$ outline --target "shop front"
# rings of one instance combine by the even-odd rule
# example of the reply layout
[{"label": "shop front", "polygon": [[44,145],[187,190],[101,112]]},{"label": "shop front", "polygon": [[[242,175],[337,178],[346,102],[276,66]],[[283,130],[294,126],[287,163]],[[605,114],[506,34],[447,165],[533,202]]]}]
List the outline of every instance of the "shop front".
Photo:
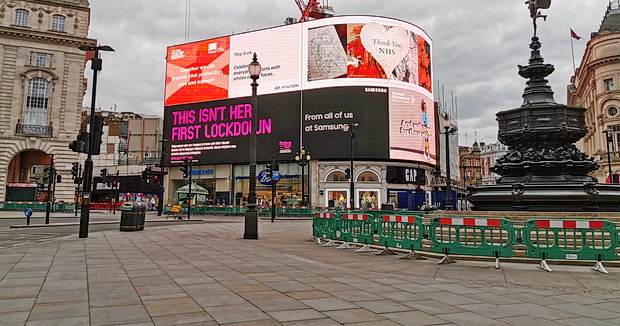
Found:
[{"label": "shop front", "polygon": [[[275,204],[281,206],[297,206],[301,204],[302,200],[302,186],[301,167],[295,163],[279,163],[280,180],[276,183],[275,190]],[[233,184],[232,193],[234,193],[234,205],[246,206],[249,192],[249,165],[235,165],[233,168]],[[260,207],[269,207],[272,203],[272,186],[270,182],[262,182],[261,178],[257,178],[256,191],[257,204]],[[303,196],[308,197],[308,177],[306,173],[304,176],[304,187]],[[257,176],[261,175],[261,172],[266,169],[266,164],[257,164]]]},{"label": "shop front", "polygon": [[[197,200],[199,196],[201,204],[212,205],[227,205],[232,203],[230,194],[231,176],[231,164],[222,164],[220,165],[197,165],[192,167],[192,185],[198,185],[194,189],[199,191],[192,191]],[[182,173],[178,167],[169,167],[169,185],[166,192],[167,199],[169,203],[177,203],[185,198],[189,182],[189,178],[183,178]]]}]

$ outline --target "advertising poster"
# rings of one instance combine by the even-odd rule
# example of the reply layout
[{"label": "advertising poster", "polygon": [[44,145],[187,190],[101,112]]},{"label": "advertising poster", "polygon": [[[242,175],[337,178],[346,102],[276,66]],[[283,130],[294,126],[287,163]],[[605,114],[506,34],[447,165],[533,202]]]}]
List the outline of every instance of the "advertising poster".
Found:
[{"label": "advertising poster", "polygon": [[[227,163],[243,163],[249,161],[249,138],[256,129],[252,125],[252,115],[257,113],[252,105],[250,97],[213,101],[175,106],[165,110],[164,133],[170,153],[167,157],[169,164],[179,163],[186,159],[202,164]],[[258,105],[257,160],[270,160],[272,156],[280,150],[281,141],[288,141],[292,147],[299,143],[299,114],[300,92],[265,95],[258,98]]]},{"label": "advertising poster", "polygon": [[301,89],[301,24],[294,24],[277,28],[262,30],[250,33],[239,34],[231,36],[229,98],[250,96],[252,90],[250,85],[251,81],[248,70],[248,66],[255,52],[262,69],[261,75],[258,81],[259,85],[257,89],[259,95],[295,91]]},{"label": "advertising poster", "polygon": [[390,139],[389,143],[390,149],[390,158],[394,159],[424,162],[430,164],[436,164],[435,116],[434,103],[431,99],[416,92],[410,90],[398,88],[390,88],[389,95],[389,108]]},{"label": "advertising poster", "polygon": [[308,29],[308,81],[341,78],[365,78],[395,80],[417,85],[419,69],[418,64],[418,39],[424,42],[424,38],[420,37],[400,26],[390,26],[373,22],[369,23],[329,25]]},{"label": "advertising poster", "polygon": [[228,94],[229,68],[229,37],[221,38],[169,47],[167,51],[166,84],[164,105],[166,106],[227,98]]},{"label": "advertising poster", "polygon": [[302,121],[304,147],[312,152],[312,157],[319,159],[341,159],[350,157],[351,134],[348,124],[355,122],[360,125],[355,128],[357,136],[353,139],[354,155],[357,159],[370,158],[389,158],[388,107],[388,89],[381,87],[342,87],[338,88],[320,89],[304,92]]}]

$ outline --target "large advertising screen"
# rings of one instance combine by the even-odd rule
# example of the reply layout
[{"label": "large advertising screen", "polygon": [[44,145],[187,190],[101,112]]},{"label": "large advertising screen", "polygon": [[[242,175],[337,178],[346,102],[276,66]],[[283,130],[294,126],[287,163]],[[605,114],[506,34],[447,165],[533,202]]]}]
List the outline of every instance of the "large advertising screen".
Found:
[{"label": "large advertising screen", "polygon": [[249,136],[252,132],[251,116],[255,111],[251,104],[251,81],[247,69],[253,54],[257,54],[262,70],[258,83],[258,127],[259,161],[269,160],[279,147],[289,147],[291,156],[302,147],[310,150],[317,159],[349,159],[351,142],[347,124],[358,123],[353,153],[357,159],[389,159],[421,162],[436,165],[435,118],[432,89],[431,40],[425,32],[413,24],[388,18],[367,16],[343,16],[278,27],[168,47],[165,98],[165,131],[171,153],[168,164],[190,157],[199,164],[242,163],[249,161]]}]

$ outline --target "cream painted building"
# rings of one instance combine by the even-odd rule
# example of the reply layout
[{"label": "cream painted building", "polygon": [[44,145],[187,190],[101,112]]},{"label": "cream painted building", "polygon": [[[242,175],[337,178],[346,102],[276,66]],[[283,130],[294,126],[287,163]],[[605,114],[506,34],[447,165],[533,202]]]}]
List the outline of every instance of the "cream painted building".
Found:
[{"label": "cream painted building", "polygon": [[587,108],[586,121],[588,132],[577,144],[580,149],[595,159],[600,165],[600,169],[591,174],[604,184],[609,176],[609,166],[613,174],[620,174],[620,6],[616,3],[610,3],[604,16],[598,31],[592,33],[587,45],[579,67],[568,86],[568,105]]},{"label": "cream painted building", "polygon": [[80,127],[80,117],[86,85],[85,72],[86,54],[77,48],[81,45],[97,43],[88,37],[90,12],[88,0],[0,0],[0,201],[5,201],[15,186],[27,187],[31,180],[31,174],[37,174],[36,166],[48,164],[53,153],[55,165],[64,182],[56,184],[56,200],[73,201],[75,184],[71,181],[70,163],[77,160],[78,155],[68,148],[69,143],[75,139]]}]

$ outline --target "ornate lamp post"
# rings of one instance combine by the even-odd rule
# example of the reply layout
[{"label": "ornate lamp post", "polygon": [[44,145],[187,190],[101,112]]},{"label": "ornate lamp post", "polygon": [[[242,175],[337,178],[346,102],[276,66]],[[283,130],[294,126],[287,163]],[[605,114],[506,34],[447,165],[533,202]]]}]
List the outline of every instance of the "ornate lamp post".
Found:
[{"label": "ornate lamp post", "polygon": [[444,130],[443,134],[445,135],[446,151],[446,197],[445,210],[453,210],[453,205],[451,191],[451,180],[450,157],[450,142],[449,135],[456,133],[457,128],[452,125],[450,118],[446,113],[443,120]]},{"label": "ornate lamp post", "polygon": [[83,176],[84,180],[82,198],[82,202],[80,222],[79,233],[79,238],[84,238],[88,237],[89,214],[90,210],[89,206],[92,183],[92,175],[93,169],[92,152],[95,144],[94,143],[93,127],[95,122],[95,112],[96,98],[97,80],[98,72],[102,70],[102,60],[99,56],[99,51],[110,51],[114,52],[114,49],[107,45],[99,46],[83,45],[78,48],[83,51],[95,51],[94,57],[91,60],[91,68],[93,71],[93,78],[90,113],[90,123],[89,144],[87,156],[84,166],[84,172]]},{"label": "ornate lamp post", "polygon": [[310,152],[302,148],[301,153],[297,152],[295,156],[295,161],[300,165],[301,169],[301,189],[302,197],[301,206],[306,206],[308,205],[305,198],[305,186],[304,167],[308,164],[311,159],[311,157]]},{"label": "ornate lamp post", "polygon": [[611,164],[611,154],[610,145],[613,141],[612,135],[613,131],[610,126],[607,129],[603,131],[605,133],[606,137],[607,154],[608,166],[608,171],[609,183],[613,183],[613,176]]},{"label": "ornate lamp post", "polygon": [[257,106],[257,87],[258,85],[257,80],[259,79],[261,71],[261,66],[257,59],[256,53],[254,53],[252,61],[249,65],[248,70],[252,81],[251,85],[252,89],[252,126],[253,132],[251,133],[250,140],[249,192],[247,209],[245,215],[245,229],[243,237],[245,239],[258,239],[258,214],[256,208],[256,167],[257,143],[256,134],[258,130]]}]

